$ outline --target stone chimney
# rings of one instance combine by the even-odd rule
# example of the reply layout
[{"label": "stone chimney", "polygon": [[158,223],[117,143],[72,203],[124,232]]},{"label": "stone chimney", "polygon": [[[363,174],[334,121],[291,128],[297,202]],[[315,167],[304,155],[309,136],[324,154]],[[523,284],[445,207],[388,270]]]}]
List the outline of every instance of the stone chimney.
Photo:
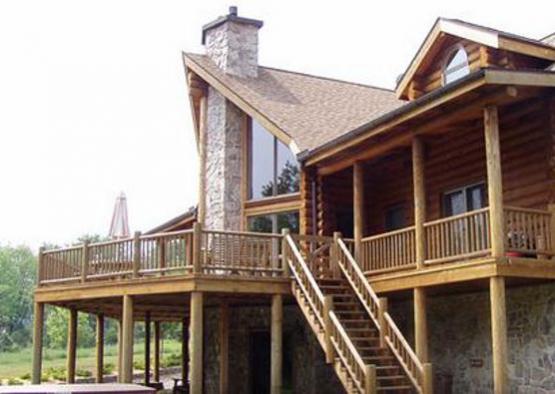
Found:
[{"label": "stone chimney", "polygon": [[203,27],[202,38],[202,43],[205,47],[207,55],[224,71],[229,74],[245,78],[256,78],[258,75],[258,31],[263,25],[263,21],[239,17],[237,7],[231,6],[229,9],[229,14],[221,17]]}]

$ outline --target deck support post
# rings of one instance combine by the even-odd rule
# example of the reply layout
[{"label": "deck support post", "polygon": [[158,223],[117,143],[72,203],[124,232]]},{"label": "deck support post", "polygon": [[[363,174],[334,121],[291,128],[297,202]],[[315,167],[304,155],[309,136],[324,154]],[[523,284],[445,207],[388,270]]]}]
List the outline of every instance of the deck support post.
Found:
[{"label": "deck support post", "polygon": [[181,369],[183,384],[187,385],[189,381],[189,363],[190,359],[189,346],[189,333],[190,319],[184,317],[182,320],[182,330],[181,334],[182,336],[181,340],[182,350]]},{"label": "deck support post", "polygon": [[145,368],[144,377],[144,382],[145,386],[149,386],[151,381],[151,375],[150,361],[151,339],[151,314],[149,310],[145,314],[145,341],[144,346],[145,344],[144,364]]},{"label": "deck support post", "polygon": [[417,269],[424,268],[426,256],[426,244],[424,223],[426,219],[426,203],[425,184],[424,161],[424,144],[421,137],[414,137],[412,144],[412,158],[413,180],[414,206],[415,241],[415,252]]},{"label": "deck support post", "polygon": [[490,284],[491,323],[492,336],[493,370],[494,393],[497,394],[507,393],[509,391],[508,382],[508,360],[507,337],[506,311],[505,288],[505,281],[503,277],[490,277]]},{"label": "deck support post", "polygon": [[123,295],[123,302],[122,325],[122,361],[121,359],[122,366],[121,383],[132,383],[133,373],[133,340],[134,322],[133,317],[134,311],[133,298],[129,295]]},{"label": "deck support post", "polygon": [[413,289],[414,305],[414,316],[415,338],[415,352],[421,362],[424,363],[428,362],[428,330],[427,317],[426,298],[427,300],[425,289],[421,287],[417,287]]},{"label": "deck support post", "polygon": [[203,296],[204,296],[202,292],[195,291],[191,293],[190,322],[190,394],[202,394],[203,390]]},{"label": "deck support post", "polygon": [[69,311],[68,327],[67,346],[67,364],[66,368],[67,376],[67,383],[71,384],[75,382],[76,353],[77,331],[77,325],[78,313],[75,308],[70,308]]},{"label": "deck support post", "polygon": [[282,366],[283,356],[282,352],[283,334],[282,330],[283,316],[283,298],[281,294],[276,294],[272,296],[271,315],[271,387],[270,394],[281,394],[282,386]]},{"label": "deck support post", "polygon": [[364,170],[363,163],[358,161],[354,163],[353,170],[353,214],[354,232],[353,230],[355,246],[355,258],[360,265],[362,240],[364,229]]},{"label": "deck support post", "polygon": [[96,359],[95,382],[98,383],[103,383],[103,369],[104,365],[103,361],[104,355],[104,315],[99,313],[96,317]]},{"label": "deck support post", "polygon": [[122,377],[123,373],[122,366],[123,341],[123,325],[121,319],[117,319],[117,343],[118,347],[117,352],[117,369],[118,373],[117,378],[117,382],[120,383],[122,382]]},{"label": "deck support post", "polygon": [[42,353],[44,318],[44,303],[35,302],[34,305],[33,336],[33,357],[32,380],[32,384],[40,384],[41,380],[42,368]]},{"label": "deck support post", "polygon": [[153,377],[155,382],[160,382],[160,351],[161,329],[161,323],[158,321],[154,321],[154,354]]},{"label": "deck support post", "polygon": [[220,394],[227,394],[229,390],[228,383],[229,385],[229,370],[228,366],[229,352],[229,306],[225,301],[220,306],[220,320],[219,325],[220,347],[219,369],[220,377]]},{"label": "deck support post", "polygon": [[490,213],[491,239],[491,252],[493,257],[503,257],[505,253],[504,216],[503,209],[503,194],[499,130],[498,111],[496,106],[487,106],[484,110],[484,127],[488,191],[488,196]]},{"label": "deck support post", "polygon": [[423,366],[424,374],[423,372],[422,393],[425,394],[433,394],[433,373],[432,364],[430,363],[424,363]]}]

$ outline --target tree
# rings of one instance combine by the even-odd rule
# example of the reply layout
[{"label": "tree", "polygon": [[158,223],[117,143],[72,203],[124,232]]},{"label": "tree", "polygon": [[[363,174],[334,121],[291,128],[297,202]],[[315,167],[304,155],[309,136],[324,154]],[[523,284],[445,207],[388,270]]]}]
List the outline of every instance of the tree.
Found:
[{"label": "tree", "polygon": [[12,350],[20,346],[24,346],[30,343],[31,337],[30,327],[32,319],[33,295],[36,277],[36,258],[28,247],[16,247],[6,246],[0,248],[0,301],[0,347],[0,351]]},{"label": "tree", "polygon": [[[277,182],[277,193],[278,195],[296,192],[299,190],[299,185],[300,175],[299,168],[298,164],[287,161],[282,169],[281,173],[278,175]],[[274,195],[274,182],[270,181],[265,185],[262,186],[262,196],[269,197]]]}]

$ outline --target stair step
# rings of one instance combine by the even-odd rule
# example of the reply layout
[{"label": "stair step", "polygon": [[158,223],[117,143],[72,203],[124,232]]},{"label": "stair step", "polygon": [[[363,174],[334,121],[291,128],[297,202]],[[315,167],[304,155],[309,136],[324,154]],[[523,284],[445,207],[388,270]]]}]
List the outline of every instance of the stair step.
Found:
[{"label": "stair step", "polygon": [[404,385],[402,386],[388,386],[378,387],[377,390],[379,392],[394,392],[398,391],[405,392],[411,392],[413,388],[409,385]]}]

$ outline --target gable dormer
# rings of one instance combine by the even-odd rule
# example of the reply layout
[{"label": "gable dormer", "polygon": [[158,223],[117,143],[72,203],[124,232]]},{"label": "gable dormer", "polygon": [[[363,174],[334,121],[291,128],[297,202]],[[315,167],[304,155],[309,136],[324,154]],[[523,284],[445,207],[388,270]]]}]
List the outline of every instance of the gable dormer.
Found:
[{"label": "gable dormer", "polygon": [[396,90],[397,98],[412,100],[456,81],[482,68],[523,69],[534,69],[543,70],[555,62],[555,47],[545,42],[529,39],[457,20],[439,18],[436,22],[403,75],[399,79]]}]

